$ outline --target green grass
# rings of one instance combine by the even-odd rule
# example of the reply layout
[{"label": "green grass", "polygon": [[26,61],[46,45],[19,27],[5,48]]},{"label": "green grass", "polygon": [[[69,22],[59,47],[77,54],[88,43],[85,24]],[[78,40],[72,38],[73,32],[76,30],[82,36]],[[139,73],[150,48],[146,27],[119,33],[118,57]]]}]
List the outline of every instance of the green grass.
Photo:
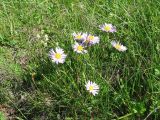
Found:
[{"label": "green grass", "polygon": [[[146,119],[158,120],[160,116],[160,61],[160,42],[159,38],[160,30],[160,4],[159,0],[87,0],[31,0],[33,1],[23,0],[20,2],[17,0],[0,0],[0,73],[1,77],[0,82],[0,104],[9,106],[16,111],[13,116],[20,120],[54,120],[58,119],[75,120],[75,119],[86,120],[92,119],[97,120],[109,120],[113,119],[128,120]],[[79,31],[91,33],[100,37],[100,43],[94,46],[89,47],[87,54],[80,55],[73,52],[72,47],[74,41],[71,35],[74,31],[79,32]],[[57,45],[65,50],[68,56],[65,63],[56,65],[48,57],[49,48],[55,48]],[[95,81],[100,87],[99,95],[93,96],[86,91],[85,84],[88,80]],[[112,34],[100,31],[98,26],[104,23],[111,23],[116,26],[117,32]],[[117,40],[124,44],[129,49],[125,52],[120,52],[114,49],[110,44],[111,40]],[[42,44],[41,40],[36,39],[36,35],[41,33],[42,29],[49,37],[49,41],[46,47]]]}]

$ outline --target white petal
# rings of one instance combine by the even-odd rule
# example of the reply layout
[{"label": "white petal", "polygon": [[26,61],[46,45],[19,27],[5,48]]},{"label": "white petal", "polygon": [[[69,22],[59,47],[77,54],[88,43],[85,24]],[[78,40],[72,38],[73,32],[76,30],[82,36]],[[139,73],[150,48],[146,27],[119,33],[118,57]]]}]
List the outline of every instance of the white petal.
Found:
[{"label": "white petal", "polygon": [[64,53],[63,49],[62,49],[58,47],[56,47],[56,53],[64,54],[62,53]]},{"label": "white petal", "polygon": [[94,92],[91,93],[93,94],[94,96],[98,93],[94,91]]},{"label": "white petal", "polygon": [[50,52],[51,53],[55,53],[53,49],[50,49],[49,53]]},{"label": "white petal", "polygon": [[85,50],[84,49],[84,53],[87,53],[89,51]]},{"label": "white petal", "polygon": [[64,59],[61,59],[57,61],[60,63],[64,63]]},{"label": "white petal", "polygon": [[127,47],[123,46],[121,46],[121,51],[126,51],[127,49]]},{"label": "white petal", "polygon": [[66,54],[62,54],[62,58],[66,58],[68,56]]},{"label": "white petal", "polygon": [[90,85],[90,81],[88,81],[86,85],[86,86],[88,89]]},{"label": "white petal", "polygon": [[111,41],[112,46],[115,46],[117,44],[116,41]]},{"label": "white petal", "polygon": [[71,34],[74,36],[74,38],[77,34],[75,32]]},{"label": "white petal", "polygon": [[88,35],[87,33],[83,33],[82,36],[83,39],[86,39]]},{"label": "white petal", "polygon": [[57,60],[55,60],[55,63],[58,64],[60,62]]}]

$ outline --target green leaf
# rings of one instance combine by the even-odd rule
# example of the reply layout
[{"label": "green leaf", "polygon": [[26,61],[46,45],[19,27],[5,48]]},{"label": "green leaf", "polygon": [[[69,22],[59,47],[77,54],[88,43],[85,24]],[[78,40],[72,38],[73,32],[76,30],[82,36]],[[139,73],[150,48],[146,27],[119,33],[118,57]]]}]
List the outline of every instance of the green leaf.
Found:
[{"label": "green leaf", "polygon": [[6,119],[3,113],[1,111],[0,113],[0,120],[6,120]]}]

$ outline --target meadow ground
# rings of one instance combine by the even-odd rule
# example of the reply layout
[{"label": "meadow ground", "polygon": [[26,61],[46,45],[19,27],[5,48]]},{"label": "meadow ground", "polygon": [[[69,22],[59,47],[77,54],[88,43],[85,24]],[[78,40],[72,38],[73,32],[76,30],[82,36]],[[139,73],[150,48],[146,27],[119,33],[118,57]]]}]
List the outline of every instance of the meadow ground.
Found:
[{"label": "meadow ground", "polygon": [[[59,120],[57,119],[74,120],[76,119],[81,120],[109,120],[113,119],[126,120],[160,120],[160,29],[160,0],[30,0],[0,0],[0,120],[7,118],[13,120]],[[100,43],[93,46],[87,47],[88,53],[84,54],[79,54],[73,51],[72,46],[74,42],[72,35],[73,32],[81,32],[87,32],[100,37]],[[48,54],[51,48],[55,49],[57,46],[62,47],[67,55],[66,60],[64,64],[56,64],[49,59]],[[85,85],[88,80],[95,82],[99,86],[99,90],[98,94],[94,96],[87,91]],[[113,33],[102,32],[98,26],[105,23],[111,23],[116,26],[117,32]],[[126,52],[121,52],[112,47],[110,42],[113,40],[119,41],[128,48]],[[48,41],[46,42],[44,36],[48,35]]]}]

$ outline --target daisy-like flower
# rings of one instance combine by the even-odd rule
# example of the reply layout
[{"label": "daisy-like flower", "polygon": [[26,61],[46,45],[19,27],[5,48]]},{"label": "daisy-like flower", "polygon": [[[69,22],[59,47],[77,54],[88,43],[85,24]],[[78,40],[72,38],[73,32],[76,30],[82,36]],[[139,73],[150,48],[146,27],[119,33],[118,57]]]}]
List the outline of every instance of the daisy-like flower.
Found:
[{"label": "daisy-like flower", "polygon": [[95,96],[97,93],[98,95],[99,90],[99,86],[94,82],[90,81],[88,81],[85,86],[87,90]]},{"label": "daisy-like flower", "polygon": [[75,52],[83,54],[83,53],[87,53],[87,50],[85,50],[83,45],[81,44],[75,43],[73,46],[73,48]]},{"label": "daisy-like flower", "polygon": [[98,36],[94,36],[90,34],[89,34],[84,42],[85,43],[89,43],[90,45],[99,43],[100,40]]},{"label": "daisy-like flower", "polygon": [[49,39],[48,35],[46,34],[44,35],[45,41],[48,41]]},{"label": "daisy-like flower", "polygon": [[110,33],[116,32],[116,27],[111,24],[108,24],[106,23],[100,26],[100,28],[101,30],[107,32],[112,32]]},{"label": "daisy-like flower", "polygon": [[111,41],[112,46],[118,50],[118,51],[122,51],[122,52],[127,50],[127,47],[122,45],[121,43],[115,41]]},{"label": "daisy-like flower", "polygon": [[76,33],[75,32],[71,35],[73,35],[74,39],[78,41],[82,41],[86,39],[87,35],[87,33],[80,33],[82,32]]},{"label": "daisy-like flower", "polygon": [[56,64],[60,63],[64,63],[65,61],[66,56],[68,56],[64,53],[63,49],[62,49],[58,47],[56,47],[55,52],[52,48],[49,52],[49,55],[53,62],[57,63]]}]

